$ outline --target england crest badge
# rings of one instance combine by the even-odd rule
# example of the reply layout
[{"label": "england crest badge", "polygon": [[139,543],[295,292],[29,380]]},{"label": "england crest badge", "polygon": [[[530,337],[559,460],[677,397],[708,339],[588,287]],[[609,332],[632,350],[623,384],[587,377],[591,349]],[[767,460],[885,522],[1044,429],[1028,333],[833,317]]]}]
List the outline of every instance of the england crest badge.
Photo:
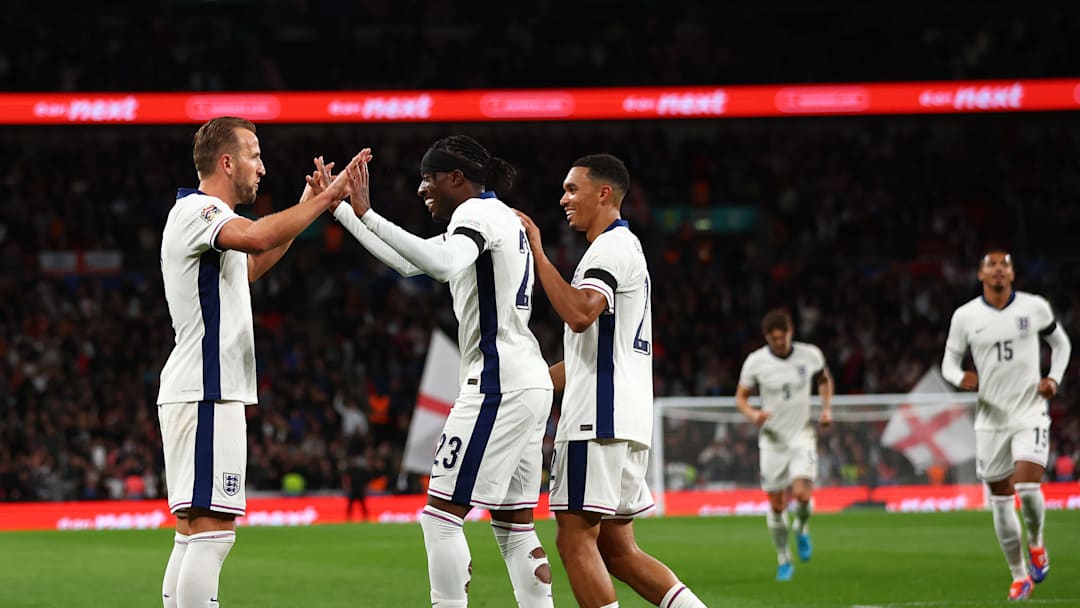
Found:
[{"label": "england crest badge", "polygon": [[224,473],[223,482],[223,488],[226,495],[230,496],[234,496],[241,490],[241,475],[237,473]]}]

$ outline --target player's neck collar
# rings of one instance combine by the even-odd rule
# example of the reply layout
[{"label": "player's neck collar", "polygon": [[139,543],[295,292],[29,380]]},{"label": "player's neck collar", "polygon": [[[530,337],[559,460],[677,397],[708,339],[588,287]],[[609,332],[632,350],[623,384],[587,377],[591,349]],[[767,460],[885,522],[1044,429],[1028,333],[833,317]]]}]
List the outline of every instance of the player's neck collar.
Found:
[{"label": "player's neck collar", "polygon": [[980,296],[983,302],[988,306],[996,310],[1003,310],[1009,306],[1015,300],[1016,294],[1016,289],[1011,289],[1010,295],[1008,299],[1004,305],[999,309],[995,306],[986,298],[985,293]]},{"label": "player's neck collar", "polygon": [[178,188],[177,195],[177,200],[193,194],[205,195],[205,193],[198,189],[190,188]]},{"label": "player's neck collar", "polygon": [[779,359],[784,360],[789,359],[792,355],[794,351],[794,344],[792,344],[791,347],[787,353],[783,355],[777,354],[770,346],[766,345],[766,348],[771,355]]},{"label": "player's neck collar", "polygon": [[486,199],[492,199],[497,198],[497,194],[493,191],[483,191],[475,198]]},{"label": "player's neck collar", "polygon": [[607,227],[603,230],[603,234],[620,226],[624,227],[629,228],[629,221],[619,218],[614,221]]}]

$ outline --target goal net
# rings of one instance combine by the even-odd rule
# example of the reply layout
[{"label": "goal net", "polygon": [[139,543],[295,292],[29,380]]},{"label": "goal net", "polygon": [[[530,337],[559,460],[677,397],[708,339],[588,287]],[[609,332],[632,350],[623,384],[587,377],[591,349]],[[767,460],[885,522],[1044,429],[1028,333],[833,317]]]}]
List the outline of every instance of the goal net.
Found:
[{"label": "goal net", "polygon": [[[975,484],[973,414],[976,395],[972,393],[906,393],[884,394],[835,395],[832,401],[832,424],[823,428],[816,423],[820,415],[820,398],[814,395],[811,402],[811,422],[816,427],[818,448],[816,487],[859,486],[869,489],[889,485]],[[654,410],[654,435],[648,479],[655,496],[658,514],[664,514],[665,491],[710,491],[759,488],[758,428],[736,410],[734,397],[671,397],[656,399]],[[760,399],[753,396],[749,403],[758,408]]]}]

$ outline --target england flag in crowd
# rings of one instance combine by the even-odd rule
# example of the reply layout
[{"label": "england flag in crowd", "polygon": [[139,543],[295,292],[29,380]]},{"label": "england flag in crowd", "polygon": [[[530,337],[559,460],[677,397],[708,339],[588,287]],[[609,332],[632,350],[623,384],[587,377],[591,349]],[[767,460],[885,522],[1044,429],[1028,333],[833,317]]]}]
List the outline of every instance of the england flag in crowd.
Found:
[{"label": "england flag in crowd", "polygon": [[[937,404],[921,405],[905,404],[899,405],[887,424],[881,439],[883,445],[903,453],[918,471],[923,471],[932,464],[953,465],[967,462],[975,457],[975,434],[968,405],[944,402]],[[930,368],[910,393],[948,393],[952,391],[936,368]]]},{"label": "england flag in crowd", "polygon": [[459,392],[460,353],[454,343],[441,331],[433,330],[420,385],[419,392],[406,443],[403,465],[405,471],[423,474],[430,474],[436,445],[450,410]]}]

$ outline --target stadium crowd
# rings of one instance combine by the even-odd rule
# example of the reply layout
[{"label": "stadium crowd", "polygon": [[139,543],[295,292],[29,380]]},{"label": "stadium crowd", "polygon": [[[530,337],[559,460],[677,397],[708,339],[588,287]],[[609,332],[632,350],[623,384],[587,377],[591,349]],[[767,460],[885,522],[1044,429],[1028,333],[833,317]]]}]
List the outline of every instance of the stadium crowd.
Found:
[{"label": "stadium crowd", "polygon": [[[589,86],[602,85],[670,85],[959,79],[1075,76],[1076,41],[1067,29],[1080,18],[1080,7],[1067,0],[1040,1],[1038,11],[1021,4],[987,8],[984,3],[966,0],[935,4],[931,10],[911,10],[904,4],[774,2],[766,3],[701,2],[692,0],[572,3],[540,0],[523,9],[514,3],[303,0],[209,2],[197,0],[174,0],[140,6],[107,4],[72,19],[43,18],[41,5],[17,3],[5,7],[6,36],[0,47],[0,75],[7,91],[288,90]],[[312,69],[312,57],[320,58],[318,69]]]},{"label": "stadium crowd", "polygon": [[[265,126],[258,129],[268,170],[253,212],[259,216],[295,201],[312,155],[340,158],[358,144],[374,147],[373,202],[380,212],[421,235],[438,232],[416,195],[418,159],[429,142],[451,132],[467,132],[520,168],[518,186],[503,197],[536,217],[566,277],[586,242],[568,230],[557,202],[568,163],[583,153],[608,150],[626,159],[635,182],[623,212],[646,247],[654,281],[656,395],[732,395],[744,355],[763,343],[757,324],[764,309],[787,304],[795,314],[797,337],[822,346],[841,393],[906,392],[941,356],[951,310],[977,294],[974,266],[987,245],[1007,246],[1017,259],[1018,288],[1046,295],[1071,335],[1080,337],[1080,277],[1070,231],[1078,222],[1080,126],[1072,116],[1006,116],[756,121],[618,124],[343,126]],[[5,129],[0,138],[0,500],[49,500],[163,496],[160,437],[156,414],[157,379],[172,339],[157,262],[161,228],[177,186],[193,186],[189,127]],[[270,491],[338,491],[351,463],[365,462],[372,492],[419,491],[421,480],[399,469],[430,333],[437,328],[456,336],[446,288],[425,278],[402,279],[369,256],[327,216],[297,240],[281,264],[253,286],[260,405],[249,409],[249,488]],[[755,483],[756,435],[749,425],[735,425],[719,436],[712,425],[671,424],[665,438],[669,459],[696,469],[691,482]],[[880,466],[877,426],[839,425],[820,442],[824,484],[926,479],[913,471]],[[1050,477],[1071,478],[1080,445],[1077,393],[1080,365],[1074,356],[1061,396],[1055,400]],[[116,250],[124,262],[115,272],[50,272],[43,252]],[[735,204],[755,207],[757,221],[742,227],[669,220],[671,211],[697,212]],[[533,328],[549,361],[561,358],[561,326],[540,293],[534,303]]]}]

